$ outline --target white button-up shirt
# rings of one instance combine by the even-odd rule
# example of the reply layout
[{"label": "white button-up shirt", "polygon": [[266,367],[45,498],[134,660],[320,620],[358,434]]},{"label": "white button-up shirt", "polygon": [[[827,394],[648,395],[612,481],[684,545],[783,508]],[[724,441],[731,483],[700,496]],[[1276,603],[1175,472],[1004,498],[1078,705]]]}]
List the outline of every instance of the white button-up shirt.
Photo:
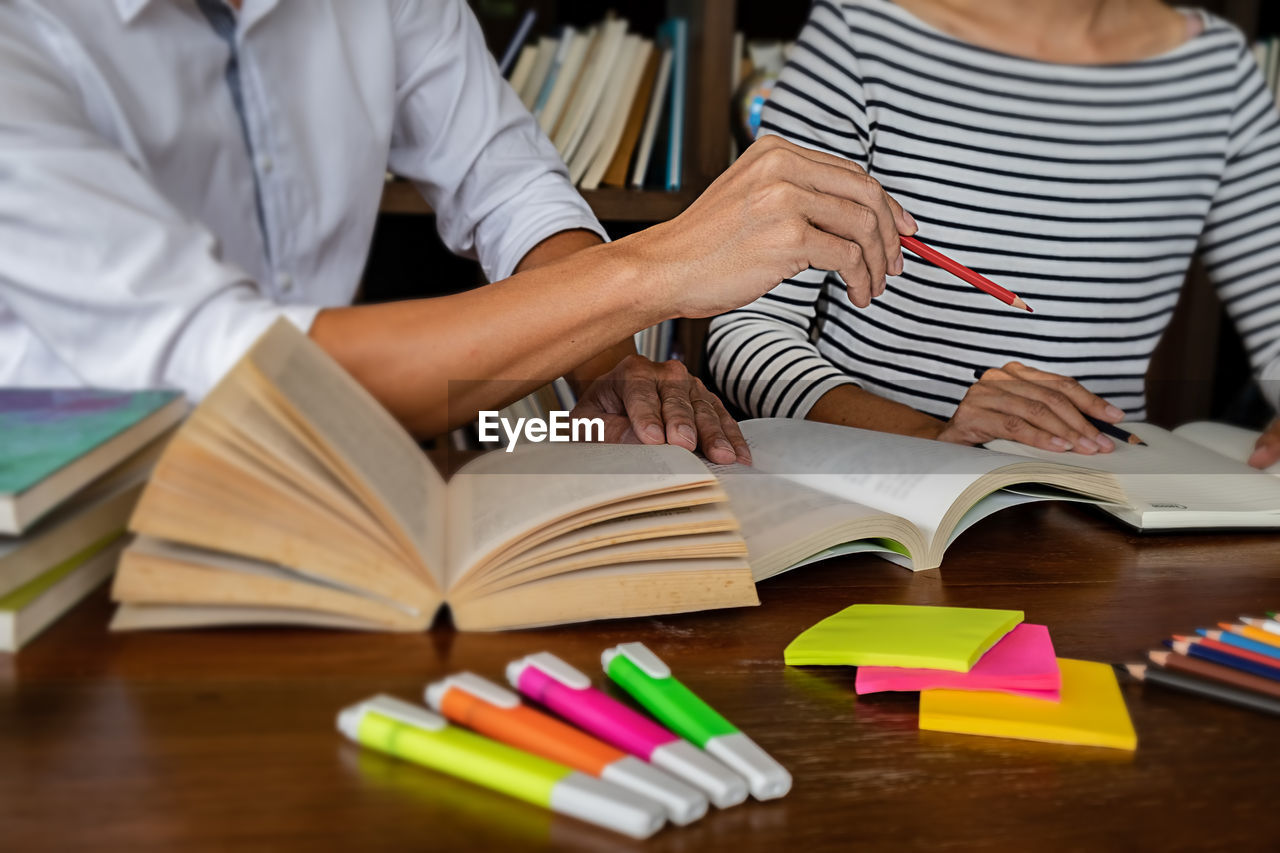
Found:
[{"label": "white button-up shirt", "polygon": [[[320,308],[350,304],[363,270],[387,168],[414,181],[436,211],[440,236],[453,251],[479,259],[489,279],[505,278],[536,243],[559,231],[582,227],[604,233],[572,185],[556,152],[500,75],[464,0],[247,0],[224,39],[193,0],[10,0],[0,4],[0,386],[178,387],[198,398],[221,376],[273,320],[284,315],[306,330]],[[238,99],[228,78],[233,43],[238,72]]]}]

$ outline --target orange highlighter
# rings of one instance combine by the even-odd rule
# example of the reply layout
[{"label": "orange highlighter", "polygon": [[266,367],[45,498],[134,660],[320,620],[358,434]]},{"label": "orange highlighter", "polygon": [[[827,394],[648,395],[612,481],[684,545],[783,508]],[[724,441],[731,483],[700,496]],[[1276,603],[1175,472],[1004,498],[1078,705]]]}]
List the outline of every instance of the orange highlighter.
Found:
[{"label": "orange highlighter", "polygon": [[573,727],[521,703],[517,694],[474,673],[463,672],[426,686],[425,695],[427,703],[446,718],[494,739],[615,784],[659,803],[675,825],[686,825],[702,817],[708,809],[708,800],[704,794],[661,770]]}]

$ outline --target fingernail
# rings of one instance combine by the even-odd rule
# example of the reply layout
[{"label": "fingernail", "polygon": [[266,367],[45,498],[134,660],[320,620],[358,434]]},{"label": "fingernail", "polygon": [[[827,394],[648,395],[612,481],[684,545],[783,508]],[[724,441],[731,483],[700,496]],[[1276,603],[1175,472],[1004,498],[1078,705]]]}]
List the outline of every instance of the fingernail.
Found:
[{"label": "fingernail", "polygon": [[1098,445],[1093,441],[1087,438],[1082,437],[1077,441],[1076,446],[1078,449],[1087,453],[1096,453],[1098,450]]},{"label": "fingernail", "polygon": [[911,232],[914,234],[918,230],[918,226],[911,214],[904,209],[904,214],[909,224]]},{"label": "fingernail", "polygon": [[1096,440],[1100,450],[1107,452],[1111,451],[1115,449],[1115,443],[1108,437],[1104,435],[1099,435]]},{"label": "fingernail", "polygon": [[897,275],[901,275],[904,271],[905,265],[905,257],[902,250],[900,248],[896,261]]},{"label": "fingernail", "polygon": [[1058,449],[1064,451],[1072,450],[1072,444],[1059,437],[1055,436],[1051,438],[1051,444]]},{"label": "fingernail", "polygon": [[1108,405],[1105,411],[1106,415],[1114,420],[1118,420],[1124,417],[1124,411],[1113,405]]},{"label": "fingernail", "polygon": [[742,464],[750,465],[752,461],[752,458],[749,453],[739,453],[736,458],[739,463]]},{"label": "fingernail", "polygon": [[696,439],[696,433],[692,427],[686,424],[680,424],[677,428],[677,432],[681,438],[690,443],[690,445],[695,445]]},{"label": "fingernail", "polygon": [[665,442],[665,434],[662,428],[655,424],[649,424],[643,428],[644,437],[653,442]]}]

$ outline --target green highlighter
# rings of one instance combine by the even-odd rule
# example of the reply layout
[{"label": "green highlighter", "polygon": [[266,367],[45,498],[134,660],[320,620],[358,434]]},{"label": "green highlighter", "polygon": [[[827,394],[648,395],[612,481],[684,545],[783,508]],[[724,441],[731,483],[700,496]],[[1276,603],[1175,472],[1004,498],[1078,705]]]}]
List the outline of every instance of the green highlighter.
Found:
[{"label": "green highlighter", "polygon": [[759,800],[783,797],[790,789],[793,780],[788,771],[749,738],[674,677],[669,667],[642,643],[631,641],[606,650],[602,654],[603,667],[609,677],[672,731],[699,746],[747,780],[753,795]]}]

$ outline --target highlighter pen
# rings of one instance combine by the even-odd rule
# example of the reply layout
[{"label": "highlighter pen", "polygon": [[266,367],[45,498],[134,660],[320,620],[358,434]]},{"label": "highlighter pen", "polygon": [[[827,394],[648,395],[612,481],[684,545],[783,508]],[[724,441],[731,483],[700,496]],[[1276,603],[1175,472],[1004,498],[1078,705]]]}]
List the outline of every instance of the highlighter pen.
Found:
[{"label": "highlighter pen", "polygon": [[425,692],[427,703],[448,719],[468,727],[484,735],[628,789],[661,805],[672,822],[684,826],[704,816],[709,802],[703,794],[655,767],[522,703],[516,694],[473,673],[463,672],[428,685]]},{"label": "highlighter pen", "polygon": [[622,643],[602,653],[602,664],[607,675],[660,721],[674,732],[706,750],[748,781],[752,794],[760,801],[784,796],[791,788],[792,778],[788,771],[743,733],[673,676],[669,667],[641,642]]},{"label": "highlighter pen", "polygon": [[749,793],[745,781],[711,756],[635,711],[625,706],[593,687],[586,675],[550,653],[542,652],[511,662],[507,668],[507,680],[520,692],[610,744],[649,762],[703,791],[717,807],[726,808],[743,802]]},{"label": "highlighter pen", "polygon": [[445,719],[421,707],[390,696],[378,695],[341,710],[337,723],[340,733],[361,745],[404,759],[557,812],[636,838],[651,837],[665,822],[665,812],[655,803],[616,786],[447,723]]}]

